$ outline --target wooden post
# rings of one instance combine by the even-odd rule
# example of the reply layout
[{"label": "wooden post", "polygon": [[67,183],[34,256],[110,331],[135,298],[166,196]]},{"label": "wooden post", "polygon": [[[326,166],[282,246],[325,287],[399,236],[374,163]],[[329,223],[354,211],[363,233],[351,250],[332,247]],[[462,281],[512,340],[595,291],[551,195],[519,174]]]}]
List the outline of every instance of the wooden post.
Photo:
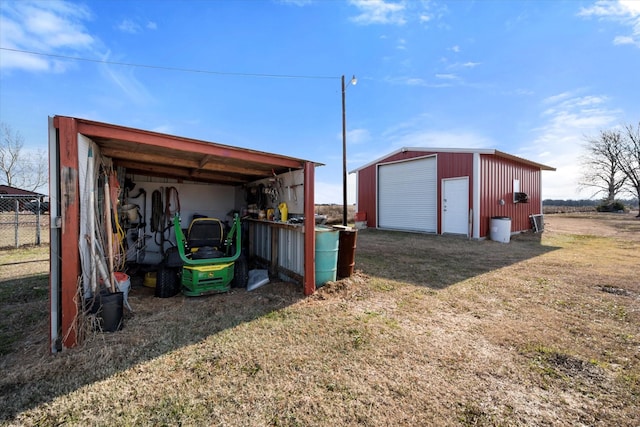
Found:
[{"label": "wooden post", "polygon": [[79,320],[78,316],[79,310],[77,298],[78,291],[78,279],[80,275],[80,264],[78,244],[80,228],[79,217],[80,213],[78,171],[78,155],[77,124],[75,119],[64,117],[57,117],[54,124],[59,130],[59,149],[61,197],[61,264],[60,284],[61,292],[60,298],[61,320],[61,333],[63,349],[77,346]]},{"label": "wooden post", "polygon": [[304,281],[303,285],[304,291],[304,295],[310,295],[314,293],[316,288],[315,283],[315,202],[314,198],[315,164],[312,162],[306,162],[304,166]]}]

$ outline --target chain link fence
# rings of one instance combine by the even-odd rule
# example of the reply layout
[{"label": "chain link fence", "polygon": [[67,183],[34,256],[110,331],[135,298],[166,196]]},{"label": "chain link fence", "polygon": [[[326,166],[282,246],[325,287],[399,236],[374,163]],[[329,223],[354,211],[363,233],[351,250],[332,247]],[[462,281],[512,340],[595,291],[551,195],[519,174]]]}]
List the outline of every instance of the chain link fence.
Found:
[{"label": "chain link fence", "polygon": [[28,196],[8,195],[4,194],[0,196],[0,249],[11,248],[18,248],[22,246],[49,244],[49,203],[41,200],[32,196]]}]

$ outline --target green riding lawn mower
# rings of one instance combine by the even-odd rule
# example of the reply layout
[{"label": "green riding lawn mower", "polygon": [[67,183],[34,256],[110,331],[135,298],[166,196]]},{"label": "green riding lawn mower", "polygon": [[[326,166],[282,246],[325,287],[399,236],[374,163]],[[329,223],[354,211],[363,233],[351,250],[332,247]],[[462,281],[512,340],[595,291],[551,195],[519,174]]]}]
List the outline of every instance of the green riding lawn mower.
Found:
[{"label": "green riding lawn mower", "polygon": [[158,272],[156,291],[156,296],[171,296],[180,291],[187,296],[197,296],[213,293],[228,292],[231,286],[238,287],[246,287],[248,279],[248,267],[246,258],[242,252],[242,235],[240,218],[236,212],[233,217],[232,225],[228,230],[220,220],[206,217],[194,218],[187,229],[186,236],[181,226],[180,216],[176,215],[173,220],[173,226],[176,238],[176,246],[167,251],[163,264]]}]

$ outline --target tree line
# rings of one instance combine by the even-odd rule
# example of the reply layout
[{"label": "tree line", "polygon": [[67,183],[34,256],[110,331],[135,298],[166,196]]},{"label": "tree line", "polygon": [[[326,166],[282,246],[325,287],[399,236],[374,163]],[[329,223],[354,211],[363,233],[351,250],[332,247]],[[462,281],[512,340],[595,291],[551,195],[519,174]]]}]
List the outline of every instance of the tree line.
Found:
[{"label": "tree line", "polygon": [[631,196],[636,200],[640,199],[640,122],[636,125],[628,124],[621,127],[607,130],[601,130],[598,135],[586,137],[585,152],[582,158],[582,176],[579,184],[582,189],[593,189],[593,197],[600,196],[602,207],[610,206],[613,210],[622,203],[620,197]]},{"label": "tree line", "polygon": [[[603,201],[595,199],[582,199],[576,200],[568,199],[543,199],[543,206],[556,206],[579,207],[596,207],[602,205]],[[625,206],[632,207],[638,207],[638,199],[618,199],[617,201],[621,203]]]}]

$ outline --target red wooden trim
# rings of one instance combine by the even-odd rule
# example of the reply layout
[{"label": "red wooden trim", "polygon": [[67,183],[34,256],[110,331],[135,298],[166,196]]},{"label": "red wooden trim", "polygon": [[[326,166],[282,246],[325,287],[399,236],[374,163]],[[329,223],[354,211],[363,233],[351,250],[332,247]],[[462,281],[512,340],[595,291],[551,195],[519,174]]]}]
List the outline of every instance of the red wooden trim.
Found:
[{"label": "red wooden trim", "polygon": [[315,165],[313,162],[305,162],[304,169],[304,262],[304,281],[303,285],[304,291],[304,295],[310,295],[314,293],[316,288],[315,285],[315,220],[314,179]]},{"label": "red wooden trim", "polygon": [[57,117],[53,124],[59,129],[59,156],[61,171],[61,214],[62,224],[61,235],[61,269],[60,276],[61,296],[60,301],[62,317],[61,329],[63,349],[73,347],[78,344],[78,302],[76,298],[78,291],[78,278],[80,274],[80,268],[78,242],[79,236],[79,216],[80,212],[79,201],[77,124],[75,119],[63,117]]},{"label": "red wooden trim", "polygon": [[214,143],[163,134],[137,129],[77,119],[78,132],[89,137],[95,137],[132,142],[183,151],[187,151],[201,154],[221,157],[262,164],[266,163],[289,168],[300,168],[301,164],[300,160],[278,155]]}]

